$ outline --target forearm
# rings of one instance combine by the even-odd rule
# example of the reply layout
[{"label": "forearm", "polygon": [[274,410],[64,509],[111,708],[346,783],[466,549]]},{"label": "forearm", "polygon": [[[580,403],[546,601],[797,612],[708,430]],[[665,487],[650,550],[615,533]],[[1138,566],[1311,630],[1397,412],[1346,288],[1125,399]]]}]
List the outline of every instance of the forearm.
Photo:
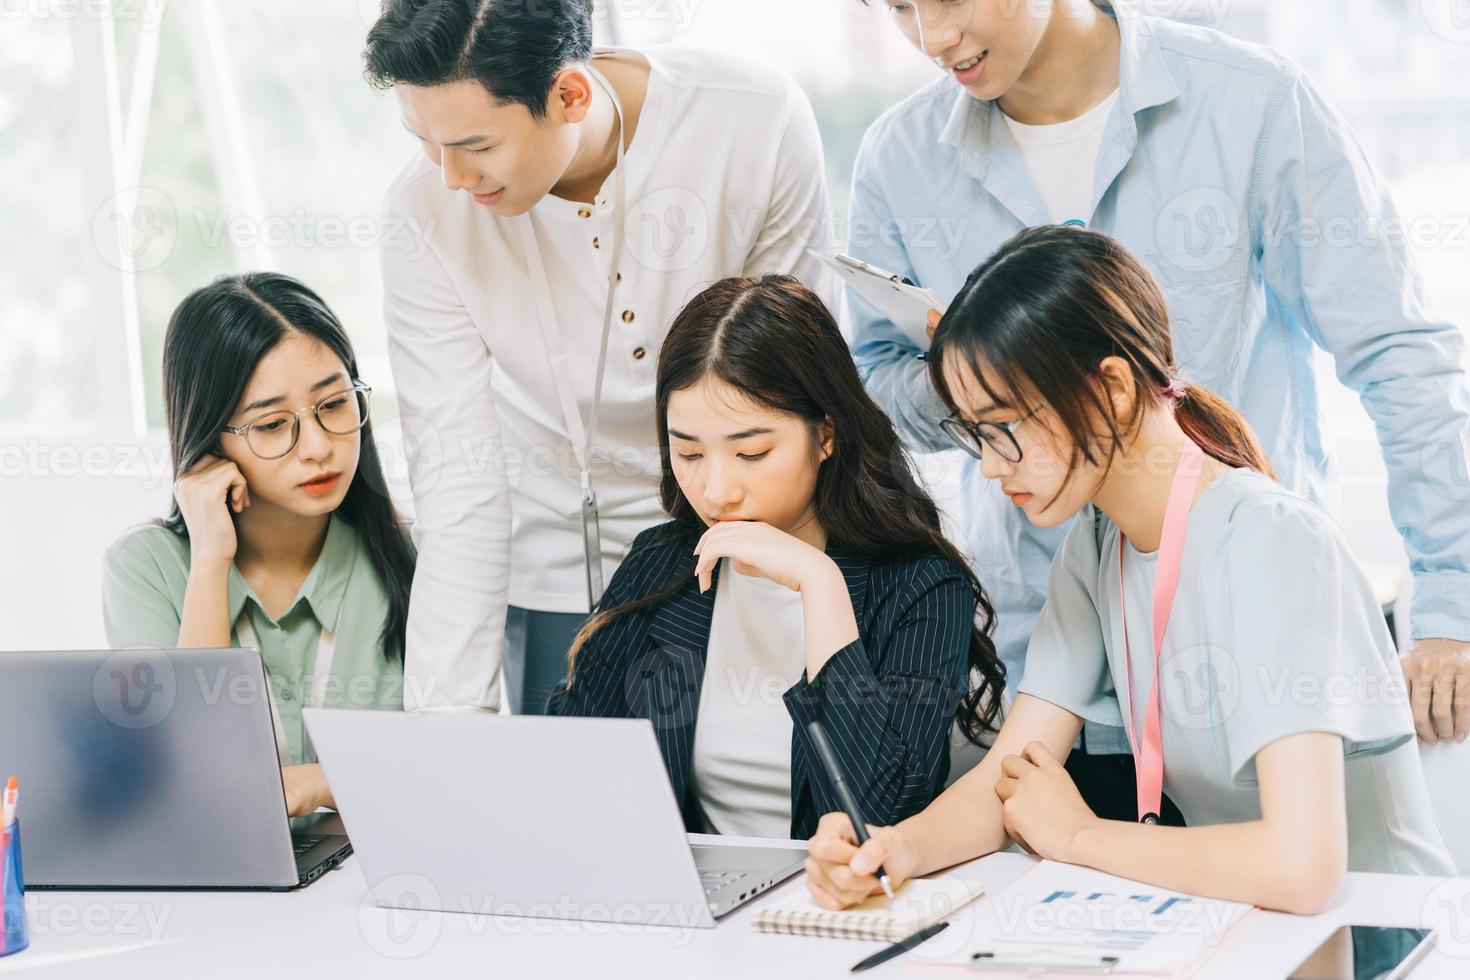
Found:
[{"label": "forearm", "polygon": [[[821,721],[866,819],[876,825],[890,826],[921,811],[941,790],[948,767],[947,741],[961,687],[959,678],[916,674],[885,674],[873,668],[870,650],[860,641],[847,645],[830,658],[821,675],[814,682],[800,681],[784,695],[795,730],[802,733],[812,721]],[[820,812],[840,810],[843,804],[820,775],[809,784]]]},{"label": "forearm", "polygon": [[1008,755],[1019,754],[1033,741],[1041,743],[1057,758],[1064,762],[1082,727],[1082,718],[1055,704],[1022,692],[1016,697],[996,738],[978,765],[954,783],[922,813],[900,825],[919,855],[919,874],[925,874],[1005,848],[1011,842],[1005,828],[1004,808],[995,788],[1002,774],[1002,760]]},{"label": "forearm", "polygon": [[[927,363],[917,358],[918,351],[899,341],[887,342],[880,340],[865,341],[864,337],[876,331],[875,321],[864,321],[857,339],[855,354],[861,376],[873,400],[889,415],[907,446],[916,452],[928,453],[952,449],[953,445],[937,425],[948,413],[931,382]],[[887,321],[876,321],[889,331],[897,332]]]},{"label": "forearm", "polygon": [[476,480],[458,459],[450,459],[440,484],[416,493],[415,505],[419,510],[419,551],[410,601],[404,674],[404,709],[408,711],[457,712],[499,709],[501,655],[508,605],[510,575],[511,511],[507,493],[498,477]]},{"label": "forearm", "polygon": [[805,657],[808,679],[814,679],[835,653],[859,639],[859,632],[845,580],[839,568],[823,555],[823,566],[812,573],[802,586]]},{"label": "forearm", "polygon": [[983,762],[958,780],[921,812],[896,825],[912,843],[918,858],[914,876],[933,873],[1002,849],[1009,844],[1004,828],[1001,805],[994,788],[998,767]]},{"label": "forearm", "polygon": [[[1470,405],[1467,401],[1464,325],[1448,321],[1426,300],[1427,290],[1404,235],[1376,235],[1359,242],[1335,242],[1316,236],[1291,235],[1258,243],[1260,272],[1268,288],[1315,342],[1332,356],[1339,380],[1358,393],[1376,431],[1386,466],[1390,513],[1403,538],[1415,579],[1413,629],[1415,638],[1440,637],[1470,640],[1470,489]],[[1251,193],[1252,224],[1258,228],[1297,228],[1340,219],[1354,226],[1388,228],[1403,222],[1380,175],[1372,169],[1351,129],[1305,78],[1298,78],[1284,95],[1271,130],[1258,143]]]},{"label": "forearm", "polygon": [[1183,828],[1099,819],[1078,832],[1071,849],[1057,858],[1173,890],[1299,914],[1315,914],[1336,894],[1345,872],[1346,854],[1322,854],[1285,834],[1274,833],[1264,820]]},{"label": "forearm", "polygon": [[231,624],[229,619],[228,592],[229,562],[197,560],[192,563],[187,581],[177,644],[178,648],[218,648],[231,646]]},{"label": "forearm", "polygon": [[304,816],[315,812],[322,807],[337,810],[333,794],[321,765],[316,762],[283,767],[281,773],[288,811],[290,816]]}]

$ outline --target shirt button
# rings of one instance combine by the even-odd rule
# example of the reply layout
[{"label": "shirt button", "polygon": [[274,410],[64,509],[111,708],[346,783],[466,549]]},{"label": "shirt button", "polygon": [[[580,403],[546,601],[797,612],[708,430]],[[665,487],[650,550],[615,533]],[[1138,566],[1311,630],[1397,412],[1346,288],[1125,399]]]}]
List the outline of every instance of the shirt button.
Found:
[{"label": "shirt button", "polygon": [[592,241],[592,246],[596,249],[600,248],[600,241],[598,237],[594,237]]},{"label": "shirt button", "polygon": [[281,699],[285,701],[290,701],[293,697],[292,689],[287,687],[283,687],[280,692]]},{"label": "shirt button", "polygon": [[646,355],[646,349],[643,347],[638,347],[631,353],[635,360],[642,360]]},{"label": "shirt button", "polygon": [[577,213],[579,218],[586,219],[591,217],[592,211],[585,207],[578,209]]},{"label": "shirt button", "polygon": [[621,273],[615,273],[615,282],[620,283],[622,279]]},{"label": "shirt button", "polygon": [[626,324],[630,324],[634,322],[635,316],[633,310],[625,310],[622,314],[622,321]]}]

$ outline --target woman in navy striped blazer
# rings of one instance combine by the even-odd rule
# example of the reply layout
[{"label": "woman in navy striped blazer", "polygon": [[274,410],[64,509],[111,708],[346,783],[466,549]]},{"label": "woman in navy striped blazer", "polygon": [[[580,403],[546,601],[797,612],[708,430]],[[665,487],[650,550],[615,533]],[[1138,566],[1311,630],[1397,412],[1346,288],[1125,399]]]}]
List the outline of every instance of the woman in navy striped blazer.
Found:
[{"label": "woman in navy striped blazer", "polygon": [[937,508],[916,482],[891,422],[868,396],[833,317],[814,293],[789,276],[722,280],[698,295],[677,317],[661,349],[656,382],[657,423],[662,460],[662,502],[674,520],[639,535],[568,655],[568,679],[551,697],[547,713],[651,719],[688,829],[767,837],[809,838],[821,814],[839,806],[807,741],[806,722],[822,720],[868,820],[885,825],[917,812],[942,791],[949,766],[948,733],[954,721],[976,743],[996,726],[1005,671],[989,638],[991,607],[973,573],[941,532]]}]

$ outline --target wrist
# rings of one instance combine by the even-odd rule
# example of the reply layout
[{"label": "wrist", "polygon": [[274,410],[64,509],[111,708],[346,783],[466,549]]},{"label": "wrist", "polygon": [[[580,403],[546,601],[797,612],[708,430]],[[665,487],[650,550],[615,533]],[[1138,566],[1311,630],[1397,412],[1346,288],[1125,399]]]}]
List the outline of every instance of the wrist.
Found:
[{"label": "wrist", "polygon": [[226,577],[233,562],[233,556],[213,552],[205,546],[191,546],[189,578],[193,578],[197,576],[210,578]]},{"label": "wrist", "polygon": [[896,863],[899,867],[884,869],[899,874],[905,880],[925,874],[930,868],[930,861],[923,844],[926,835],[917,831],[913,825],[923,815],[916,815],[899,823],[892,828],[895,834],[899,837],[900,845],[896,850],[901,857]]},{"label": "wrist", "polygon": [[828,555],[813,548],[811,557],[801,571],[799,580],[800,592],[804,595],[828,592],[835,592],[840,588],[842,594],[846,595],[846,585],[840,569]]},{"label": "wrist", "polygon": [[315,765],[312,785],[311,804],[313,812],[321,808],[332,806],[332,796],[324,772],[320,765]]},{"label": "wrist", "polygon": [[1087,856],[1092,850],[1096,835],[1101,828],[1102,821],[1094,815],[1089,819],[1079,824],[1065,840],[1062,854],[1058,855],[1057,859],[1065,863],[1074,864],[1088,864]]}]

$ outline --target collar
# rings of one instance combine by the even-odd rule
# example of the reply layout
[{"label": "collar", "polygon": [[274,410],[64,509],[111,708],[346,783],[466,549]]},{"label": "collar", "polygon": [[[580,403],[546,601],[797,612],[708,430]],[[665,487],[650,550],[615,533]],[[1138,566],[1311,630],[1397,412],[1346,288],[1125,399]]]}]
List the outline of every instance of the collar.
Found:
[{"label": "collar", "polygon": [[[635,133],[624,151],[622,163],[629,211],[633,212],[639,199],[637,189],[642,187],[656,159],[663,140],[663,112],[669,80],[656,56],[645,51],[621,47],[596,47],[593,52],[593,59],[602,54],[631,54],[643,59],[649,66],[648,82]],[[589,210],[602,218],[611,215],[614,210],[612,190],[615,174],[610,171],[591,203],[576,201],[546,193],[529,211],[537,220],[571,226],[580,225],[584,220],[582,214]],[[606,97],[599,85],[596,97]],[[626,222],[627,215],[616,217]]]},{"label": "collar", "polygon": [[[1152,23],[1129,9],[1116,10],[1106,3],[1098,3],[1099,9],[1115,18],[1120,31],[1119,103],[1129,119],[1146,110],[1169,103],[1179,96],[1179,89],[1165,59]],[[956,91],[949,115],[938,139],[938,144],[956,147],[963,154],[962,167],[973,176],[983,178],[994,144],[990,135],[997,127],[1001,113],[998,102],[976,99],[955,83]],[[1136,140],[1136,128],[1129,125],[1130,142]]]},{"label": "collar", "polygon": [[[338,621],[347,588],[351,578],[358,550],[357,530],[335,513],[330,519],[327,535],[317,559],[298,591],[296,596],[280,619],[286,619],[303,601],[307,604],[317,622],[327,629],[333,629]],[[232,563],[228,583],[230,624],[237,622],[248,601],[254,603],[260,615],[270,619],[258,597],[240,573]]]}]

